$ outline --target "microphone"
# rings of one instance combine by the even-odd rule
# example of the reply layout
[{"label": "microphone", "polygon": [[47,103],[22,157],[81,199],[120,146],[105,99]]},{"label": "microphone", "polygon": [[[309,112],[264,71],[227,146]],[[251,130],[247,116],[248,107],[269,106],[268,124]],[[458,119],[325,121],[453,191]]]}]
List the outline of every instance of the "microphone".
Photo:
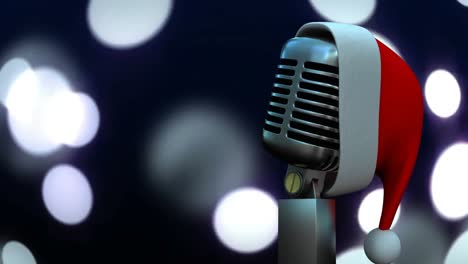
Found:
[{"label": "microphone", "polygon": [[[372,262],[381,264],[392,263],[402,251],[399,238],[390,228],[396,212],[412,173],[418,154],[423,122],[423,102],[421,89],[415,74],[404,60],[384,44],[376,39],[367,29],[354,25],[325,22],[316,22],[303,25],[292,39],[288,40],[282,49],[263,129],[263,143],[266,149],[278,158],[288,163],[284,186],[290,198],[279,202],[279,264],[334,263],[334,232],[331,209],[321,197],[333,197],[358,191],[367,187],[376,173],[382,181],[384,189],[384,200],[379,226],[367,235],[364,245],[365,253]],[[315,225],[312,229],[306,225]]]},{"label": "microphone", "polygon": [[[284,183],[286,190],[291,198],[320,198],[325,186],[326,174],[336,172],[339,164],[338,160],[340,146],[339,129],[339,73],[337,48],[331,39],[322,37],[318,38],[296,37],[286,42],[282,50],[279,64],[277,70],[263,130],[263,144],[273,155],[289,163]],[[279,264],[335,263],[335,254],[333,218],[329,201],[320,199],[291,199],[279,201],[279,249],[278,256]],[[307,249],[303,250],[304,245],[308,245]]]},{"label": "microphone", "polygon": [[[322,38],[297,37],[287,41],[283,48],[274,83],[263,130],[263,144],[274,155],[290,164],[285,182],[287,190],[291,197],[301,197],[308,196],[319,197],[323,191],[326,172],[335,172],[338,168],[339,149],[340,145],[339,134],[339,79],[338,54],[336,46],[330,39]],[[296,186],[292,186],[293,181]]]}]

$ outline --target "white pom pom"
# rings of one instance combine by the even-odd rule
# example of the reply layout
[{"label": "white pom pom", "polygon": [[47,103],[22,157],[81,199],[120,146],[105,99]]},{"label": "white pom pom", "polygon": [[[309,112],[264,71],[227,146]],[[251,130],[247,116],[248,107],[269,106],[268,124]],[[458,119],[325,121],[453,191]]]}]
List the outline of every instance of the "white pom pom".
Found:
[{"label": "white pom pom", "polygon": [[371,231],[367,236],[364,242],[364,249],[367,256],[373,263],[380,264],[388,264],[394,261],[399,257],[401,250],[401,244],[397,234],[390,230],[381,230],[377,228]]}]

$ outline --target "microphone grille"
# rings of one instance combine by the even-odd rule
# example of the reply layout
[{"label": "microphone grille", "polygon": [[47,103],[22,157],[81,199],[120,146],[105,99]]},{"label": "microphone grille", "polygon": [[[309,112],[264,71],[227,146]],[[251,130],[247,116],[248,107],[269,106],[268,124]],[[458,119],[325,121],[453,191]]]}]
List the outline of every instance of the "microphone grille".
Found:
[{"label": "microphone grille", "polygon": [[282,156],[287,159],[293,164],[302,164],[324,170],[334,170],[338,168],[339,143],[339,122],[338,118],[339,96],[339,72],[335,45],[320,40],[295,38],[289,41],[283,50],[276,74],[265,120],[263,137],[265,143],[274,153]]}]

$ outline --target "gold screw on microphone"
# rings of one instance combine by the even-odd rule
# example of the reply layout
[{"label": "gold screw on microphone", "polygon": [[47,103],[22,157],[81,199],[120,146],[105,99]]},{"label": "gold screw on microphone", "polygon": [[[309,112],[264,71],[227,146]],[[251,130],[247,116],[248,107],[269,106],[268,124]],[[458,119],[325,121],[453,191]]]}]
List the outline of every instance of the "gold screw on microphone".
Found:
[{"label": "gold screw on microphone", "polygon": [[303,185],[303,181],[302,176],[300,173],[296,172],[292,171],[294,172],[289,172],[286,177],[284,183],[286,191],[291,195],[297,195],[301,190]]}]

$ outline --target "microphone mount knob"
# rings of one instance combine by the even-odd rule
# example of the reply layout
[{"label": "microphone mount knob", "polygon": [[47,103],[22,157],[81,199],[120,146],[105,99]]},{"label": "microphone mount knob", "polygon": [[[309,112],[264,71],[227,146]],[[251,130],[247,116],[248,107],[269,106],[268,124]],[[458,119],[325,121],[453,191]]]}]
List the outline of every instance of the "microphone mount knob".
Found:
[{"label": "microphone mount knob", "polygon": [[284,183],[284,187],[290,198],[320,198],[322,192],[324,188],[324,183],[326,172],[313,170],[307,168],[303,168],[292,165],[289,165],[285,178]]}]

